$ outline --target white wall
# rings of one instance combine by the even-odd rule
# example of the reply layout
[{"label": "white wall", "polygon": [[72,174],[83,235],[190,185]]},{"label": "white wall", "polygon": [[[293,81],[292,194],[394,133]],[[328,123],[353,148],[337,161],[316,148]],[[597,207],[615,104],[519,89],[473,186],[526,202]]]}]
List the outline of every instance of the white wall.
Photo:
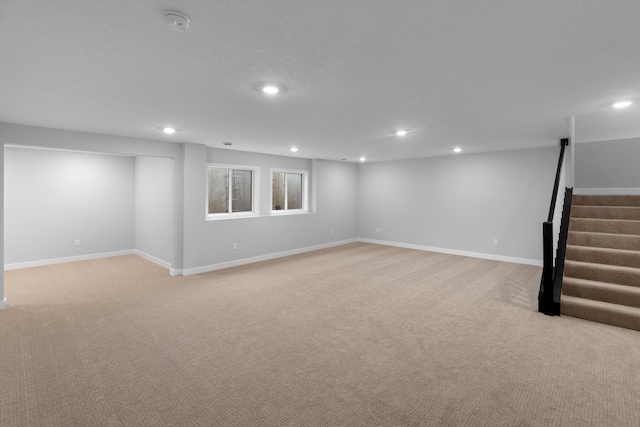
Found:
[{"label": "white wall", "polygon": [[[38,261],[130,250],[134,247],[134,158],[130,157],[49,150],[5,147],[5,208],[4,212],[5,244],[5,263],[10,265]],[[75,240],[80,240],[80,246],[75,246]]]},{"label": "white wall", "polygon": [[[4,148],[0,150],[0,165],[2,165],[2,169],[3,173],[0,175],[2,178],[2,185],[0,185],[0,236],[2,239],[3,244],[0,247],[0,265],[4,265],[4,199]],[[4,296],[4,274],[0,274],[0,310],[5,308],[6,304],[6,299]]]},{"label": "white wall", "polygon": [[172,226],[173,208],[173,159],[156,157],[139,156],[135,157],[135,249],[142,256],[169,269],[173,262],[173,230]]},{"label": "white wall", "polygon": [[602,189],[601,194],[640,194],[640,138],[631,138],[627,139],[591,142],[575,144],[575,175],[576,185],[579,194],[598,193],[597,189]]},{"label": "white wall", "polygon": [[[0,123],[0,138],[3,144],[144,156],[137,160],[139,172],[132,185],[141,198],[136,206],[140,229],[129,234],[135,241],[129,245],[170,265],[178,273],[184,269],[187,274],[353,240],[359,238],[461,252],[524,262],[541,260],[541,225],[547,214],[559,148],[476,154],[355,165],[350,163],[265,155],[206,147],[198,144],[174,143],[23,126]],[[261,216],[256,218],[209,221],[205,219],[206,162],[261,166]],[[270,216],[270,172],[271,168],[311,169],[316,201],[314,214]],[[146,192],[157,179],[173,189],[172,197],[166,191],[153,195]],[[173,174],[170,180],[166,161],[173,163]],[[167,215],[159,219],[152,214],[159,209]],[[491,245],[494,238],[499,239],[499,246]],[[174,233],[172,243],[167,244],[170,233]],[[233,242],[238,244],[238,250],[231,249]],[[382,233],[375,233],[374,228],[382,228]],[[156,162],[150,157],[164,157]]]},{"label": "white wall", "polygon": [[[360,164],[359,178],[358,233],[360,238],[438,249],[451,252],[463,252],[487,257],[523,262],[540,263],[542,259],[542,222],[546,220],[558,161],[559,147],[440,157],[366,164]],[[493,245],[492,239],[498,239],[498,246]],[[380,234],[374,231],[380,227]]]},{"label": "white wall", "polygon": [[[211,148],[190,144],[185,146],[185,212],[185,248],[184,263],[187,273],[202,271],[280,253],[293,251],[355,239],[357,235],[356,221],[357,209],[357,166],[353,164],[327,161],[312,161],[305,159],[282,156],[275,156]],[[261,191],[260,198],[261,216],[257,217],[206,221],[205,216],[206,185],[205,178],[206,162],[254,166],[261,167]],[[315,213],[292,215],[270,215],[270,168],[280,168],[309,170],[313,167],[311,179],[315,181],[315,189],[317,209]],[[232,249],[233,243],[237,243],[237,250]]]},{"label": "white wall", "polygon": [[[174,159],[173,192],[173,227],[174,232],[173,259],[172,267],[179,270],[182,264],[183,250],[183,238],[182,234],[183,226],[183,173],[182,144],[168,141],[158,141],[90,133],[26,126],[0,122],[0,144],[25,147],[36,147],[87,152],[150,156]],[[0,259],[6,265],[6,260]]]}]

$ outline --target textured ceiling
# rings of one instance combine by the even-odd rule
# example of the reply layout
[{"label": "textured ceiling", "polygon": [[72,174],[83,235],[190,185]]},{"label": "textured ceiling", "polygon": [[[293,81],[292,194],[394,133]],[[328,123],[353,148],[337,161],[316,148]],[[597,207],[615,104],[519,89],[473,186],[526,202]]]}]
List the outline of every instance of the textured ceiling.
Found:
[{"label": "textured ceiling", "polygon": [[[342,0],[234,1],[181,0],[169,1],[3,0],[0,4],[0,121],[22,124],[181,142],[193,142],[221,148],[224,141],[233,142],[232,149],[290,155],[289,146],[299,146],[298,157],[357,160],[362,155],[373,161],[449,154],[455,145],[474,152],[556,145],[559,138],[568,136],[565,117],[598,114],[605,104],[624,98],[640,98],[640,0],[527,0],[441,1]],[[161,17],[164,10],[179,10],[192,18],[189,31],[182,33],[167,30]],[[276,97],[268,97],[255,90],[257,83],[275,82],[289,89]],[[183,131],[167,137],[157,128],[170,124]],[[411,131],[403,139],[390,134],[398,127]]]}]

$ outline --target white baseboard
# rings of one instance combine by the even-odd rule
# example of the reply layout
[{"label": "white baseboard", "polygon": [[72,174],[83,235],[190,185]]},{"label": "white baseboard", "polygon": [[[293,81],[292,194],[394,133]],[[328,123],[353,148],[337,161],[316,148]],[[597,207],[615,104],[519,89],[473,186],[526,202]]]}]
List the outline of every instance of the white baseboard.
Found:
[{"label": "white baseboard", "polygon": [[4,271],[19,269],[43,266],[56,264],[90,260],[94,259],[111,257],[134,254],[133,248],[128,250],[125,250],[109,252],[90,254],[75,256],[42,260],[17,263],[7,264],[4,265]]},{"label": "white baseboard", "polygon": [[574,188],[573,194],[576,195],[636,195],[640,195],[640,188]]},{"label": "white baseboard", "polygon": [[144,252],[137,249],[135,249],[134,252],[137,255],[149,261],[169,270],[171,270],[171,264],[158,258]]},{"label": "white baseboard", "polygon": [[371,239],[359,238],[358,241],[368,243],[412,249],[440,253],[478,258],[499,261],[536,266],[542,266],[543,262],[539,260],[521,258],[490,254],[465,251],[419,245]]},{"label": "white baseboard", "polygon": [[[187,269],[177,269],[171,268],[171,264],[136,249],[118,251],[52,259],[10,264],[5,264],[4,271],[11,270],[72,262],[134,254],[139,255],[149,261],[168,269],[171,276],[187,276],[258,262],[279,258],[356,242],[360,242],[399,247],[455,255],[494,260],[527,265],[542,266],[542,261],[538,260],[521,258],[490,254],[465,251],[411,244],[363,238],[355,238],[325,244],[317,245],[258,256]],[[6,306],[6,301],[0,301],[0,310]]]},{"label": "white baseboard", "polygon": [[1,302],[0,300],[0,310],[4,310],[6,307],[6,298],[5,296]]},{"label": "white baseboard", "polygon": [[233,267],[258,262],[279,258],[302,253],[328,248],[357,242],[359,239],[350,239],[331,243],[312,246],[274,253],[253,257],[236,260],[194,268],[184,269],[181,271],[182,275],[186,276],[208,272]]}]

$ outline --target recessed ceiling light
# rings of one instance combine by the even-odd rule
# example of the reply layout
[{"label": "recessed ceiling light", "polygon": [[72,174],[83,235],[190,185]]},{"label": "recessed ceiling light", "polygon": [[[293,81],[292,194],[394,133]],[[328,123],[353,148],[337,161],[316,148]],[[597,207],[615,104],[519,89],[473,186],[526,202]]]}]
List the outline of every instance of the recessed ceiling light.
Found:
[{"label": "recessed ceiling light", "polygon": [[407,131],[405,130],[397,130],[395,133],[396,136],[405,136],[407,133]]},{"label": "recessed ceiling light", "polygon": [[452,150],[456,153],[459,153],[463,150],[459,147],[456,147]]},{"label": "recessed ceiling light", "polygon": [[292,152],[297,152],[298,150],[298,148],[296,147],[291,147],[290,150]]},{"label": "recessed ceiling light", "polygon": [[614,103],[612,106],[615,108],[620,109],[628,107],[632,105],[632,102],[630,101],[619,101],[621,102]]},{"label": "recessed ceiling light", "polygon": [[171,127],[164,127],[163,130],[164,133],[169,134],[174,134],[176,131],[176,129]]},{"label": "recessed ceiling light", "polygon": [[273,85],[267,85],[263,87],[262,90],[265,94],[272,95],[278,94],[280,91],[280,90],[277,86]]},{"label": "recessed ceiling light", "polygon": [[360,159],[358,159],[362,162],[365,162],[366,160],[366,158],[364,157],[360,157]]}]

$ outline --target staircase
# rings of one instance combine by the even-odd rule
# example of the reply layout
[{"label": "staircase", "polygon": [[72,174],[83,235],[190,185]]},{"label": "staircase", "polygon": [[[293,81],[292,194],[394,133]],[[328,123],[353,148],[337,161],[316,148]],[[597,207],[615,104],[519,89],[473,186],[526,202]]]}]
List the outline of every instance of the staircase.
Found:
[{"label": "staircase", "polygon": [[640,196],[587,196],[573,195],[561,298],[561,314],[640,331]]}]

